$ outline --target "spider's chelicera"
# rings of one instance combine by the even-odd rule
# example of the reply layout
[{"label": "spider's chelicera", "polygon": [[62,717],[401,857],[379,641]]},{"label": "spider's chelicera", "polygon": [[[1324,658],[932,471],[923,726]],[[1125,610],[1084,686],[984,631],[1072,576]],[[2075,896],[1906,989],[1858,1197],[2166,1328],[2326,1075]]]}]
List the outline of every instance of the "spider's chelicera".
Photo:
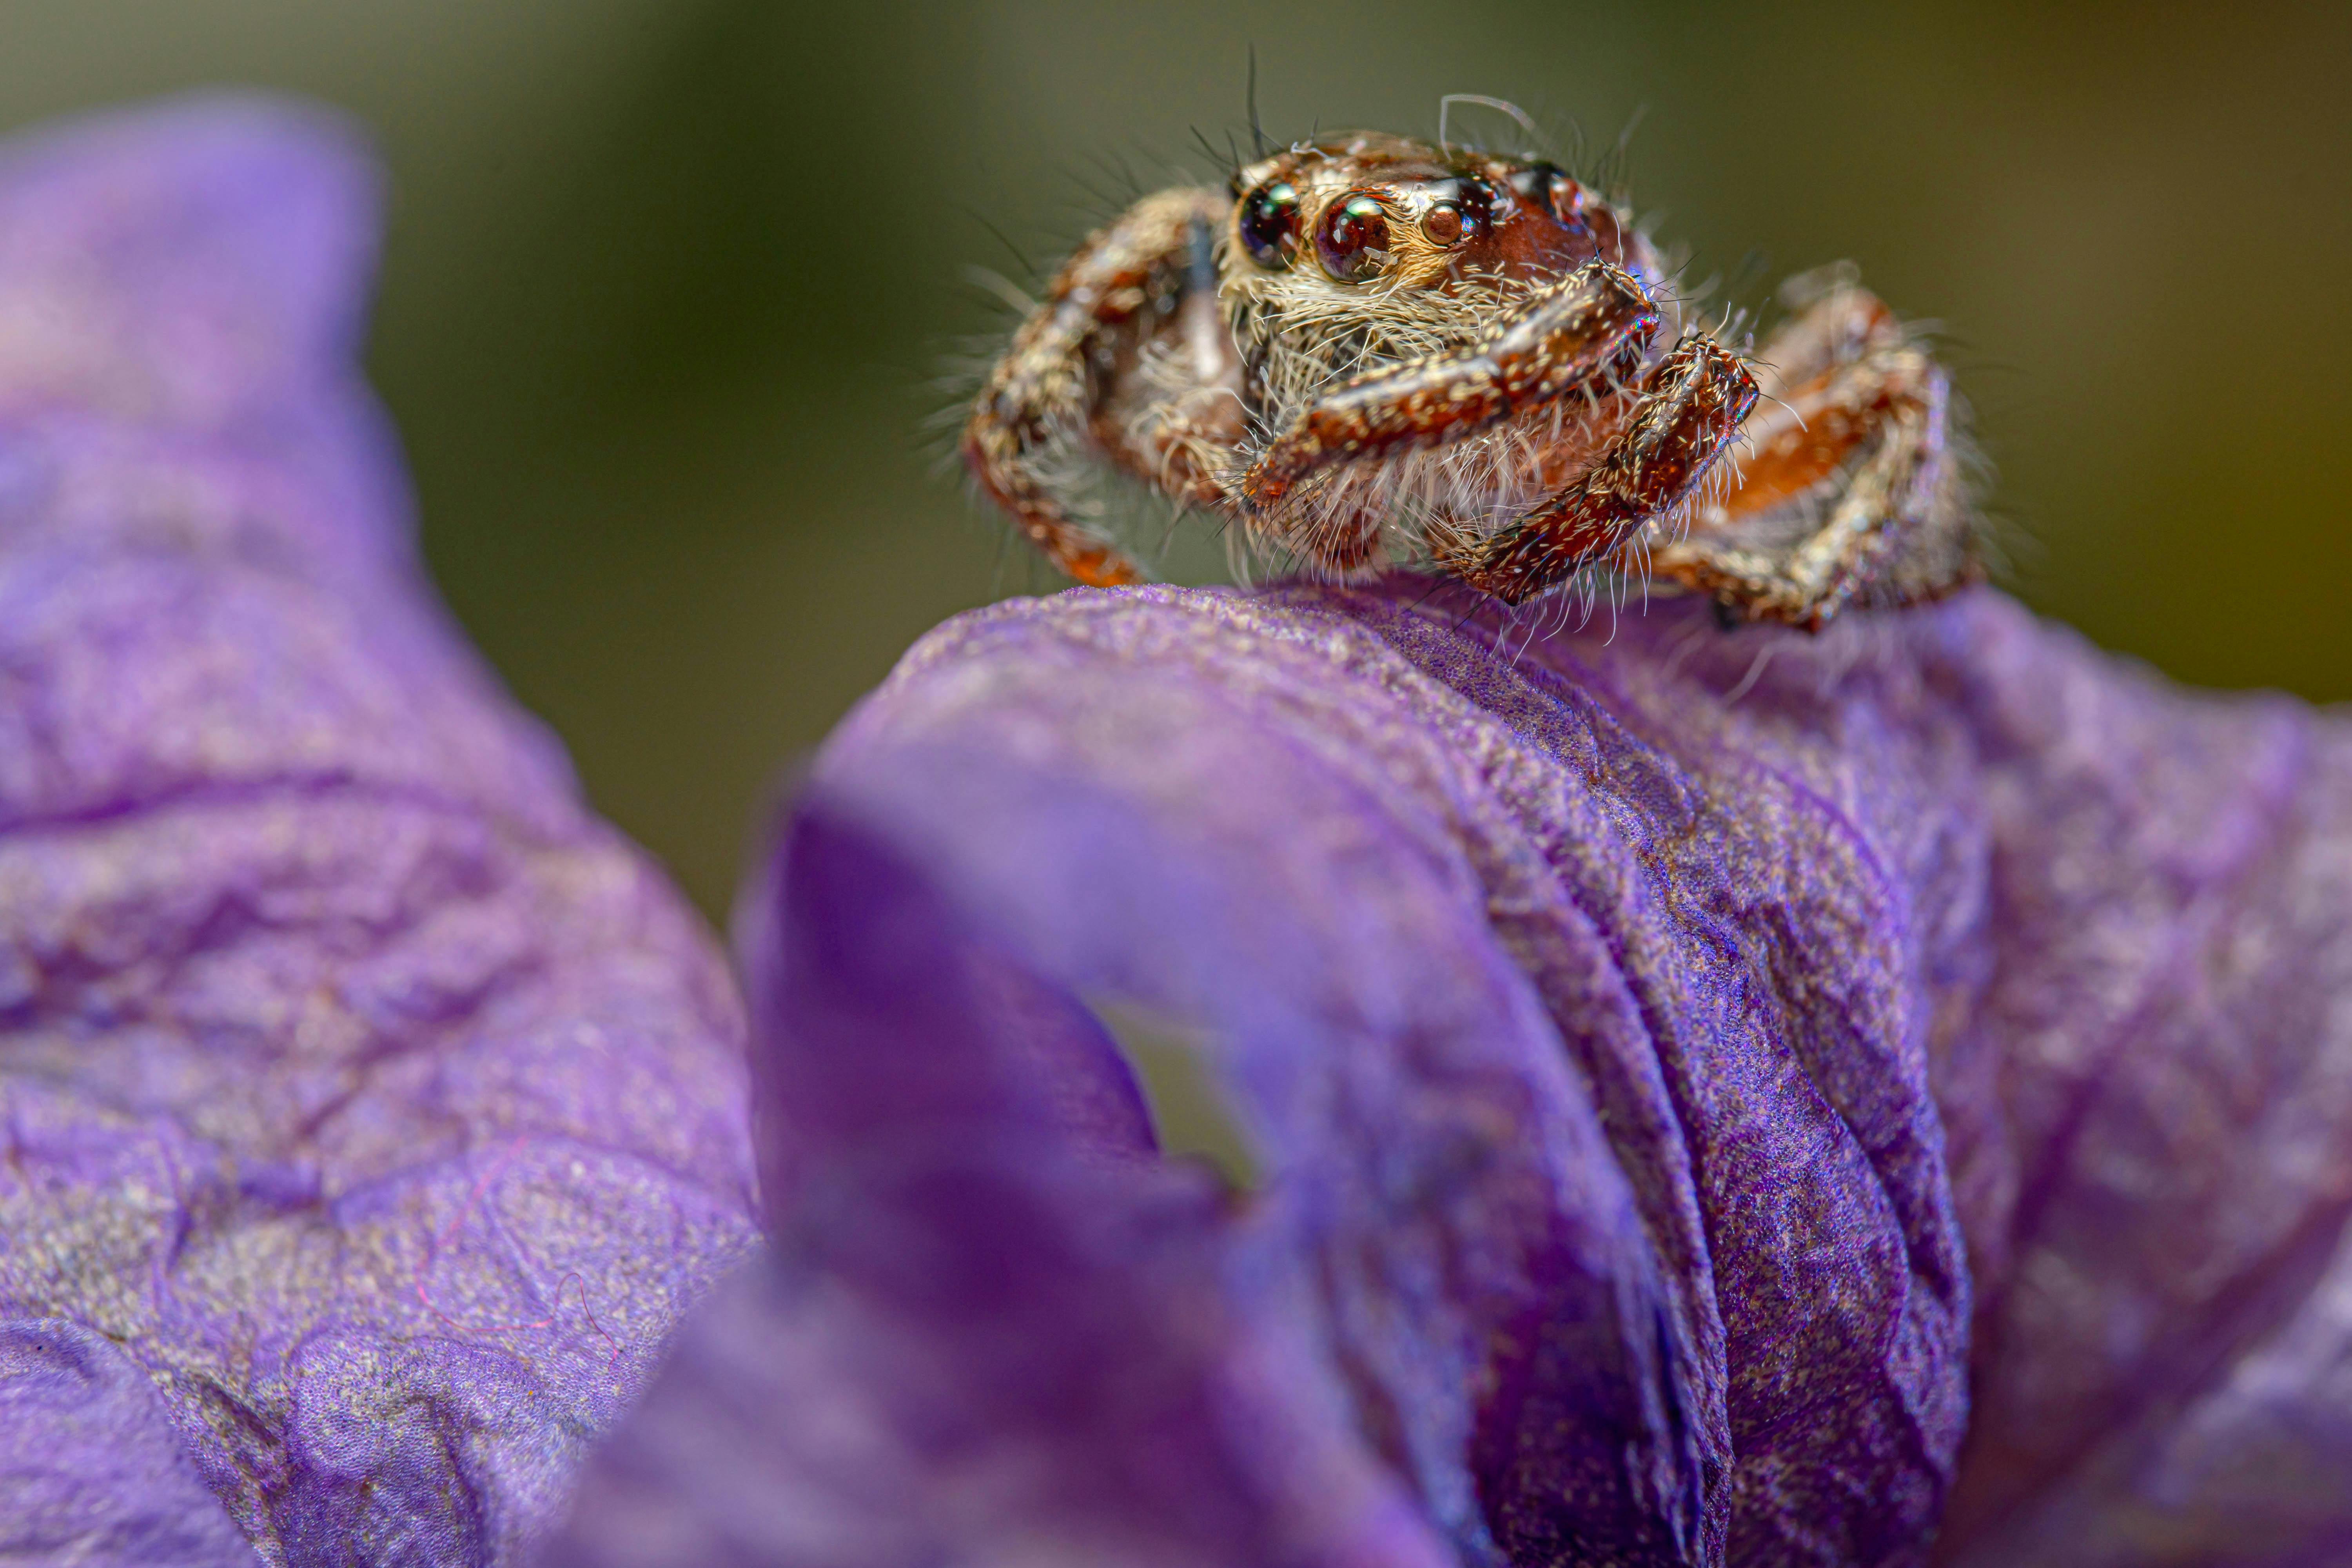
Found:
[{"label": "spider's chelicera", "polygon": [[1059,569],[1084,584],[1139,582],[1136,563],[1092,526],[1083,500],[1090,465],[1105,461],[1182,502],[1234,520],[1251,546],[1333,576],[1423,562],[1512,604],[1536,597],[1591,569],[1659,575],[1709,594],[1733,616],[1819,627],[1849,605],[1893,605],[1937,595],[1977,575],[1978,536],[1947,372],[1847,268],[1816,271],[1783,288],[1791,316],[1750,355],[1727,346],[1684,315],[1655,251],[1627,214],[1551,164],[1368,132],[1294,145],[1237,172],[1228,190],[1176,188],[1144,198],[1078,247],[989,374],[966,426],[962,453],[979,485]]}]

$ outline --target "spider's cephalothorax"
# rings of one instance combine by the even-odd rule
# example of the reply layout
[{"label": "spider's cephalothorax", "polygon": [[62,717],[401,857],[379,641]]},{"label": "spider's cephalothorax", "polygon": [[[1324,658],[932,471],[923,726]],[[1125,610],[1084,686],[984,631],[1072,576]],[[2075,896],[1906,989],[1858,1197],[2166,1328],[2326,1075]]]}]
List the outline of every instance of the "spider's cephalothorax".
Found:
[{"label": "spider's cephalothorax", "polygon": [[1650,245],[1623,213],[1551,164],[1360,132],[1298,145],[1238,171],[1228,192],[1177,188],[1145,198],[1079,247],[990,374],[968,422],[962,450],[975,479],[1059,568],[1088,584],[1139,581],[1129,558],[1083,523],[1077,501],[1088,460],[1105,460],[1181,501],[1236,520],[1250,545],[1334,575],[1421,560],[1507,601],[1524,602],[1592,566],[1655,573],[1712,595],[1734,616],[1819,627],[1848,605],[1895,605],[1938,595],[1976,574],[1976,532],[1945,373],[1882,305],[1840,269],[1808,275],[1782,291],[1795,312],[1749,359],[1684,319]]}]

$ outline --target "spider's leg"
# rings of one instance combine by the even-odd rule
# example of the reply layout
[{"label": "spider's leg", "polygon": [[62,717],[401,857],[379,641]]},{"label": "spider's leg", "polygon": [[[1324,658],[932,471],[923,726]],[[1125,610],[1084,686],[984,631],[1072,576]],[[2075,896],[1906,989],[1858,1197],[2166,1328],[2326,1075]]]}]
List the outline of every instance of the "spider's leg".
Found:
[{"label": "spider's leg", "polygon": [[1442,539],[1434,552],[1439,564],[1472,585],[1513,605],[1561,583],[1585,565],[1615,552],[1647,521],[1671,512],[1691,497],[1722,453],[1734,440],[1759,395],[1756,381],[1738,357],[1702,332],[1686,335],[1648,374],[1628,423],[1584,472],[1559,492],[1489,537]]},{"label": "spider's leg", "polygon": [[1117,466],[1187,507],[1215,508],[1226,500],[1220,478],[1234,465],[1234,453],[1249,428],[1245,367],[1220,305],[1213,230],[1197,215],[1190,226],[1188,267],[1181,292],[1155,314],[1155,324],[1117,344],[1099,383],[1104,390],[1089,417],[1089,433],[1105,456]]},{"label": "spider's leg", "polygon": [[1759,357],[1777,364],[1780,402],[1759,408],[1744,433],[1753,447],[1739,488],[1698,516],[1686,538],[1662,543],[1654,556],[1658,572],[1713,595],[1741,619],[1782,622],[1818,630],[1851,603],[1892,605],[1935,596],[1977,576],[1974,514],[1966,496],[1948,375],[1872,295],[1849,284],[1829,291],[1768,342]]},{"label": "spider's leg", "polygon": [[1627,373],[1645,358],[1661,318],[1658,306],[1632,275],[1598,258],[1568,278],[1515,302],[1479,341],[1456,353],[1372,370],[1339,383],[1310,404],[1261,452],[1238,480],[1236,500],[1252,515],[1266,514],[1288,498],[1302,479],[1328,466],[1441,444],[1485,428],[1614,373]]},{"label": "spider's leg", "polygon": [[1087,456],[1097,415],[1137,362],[1140,348],[1182,313],[1202,233],[1213,233],[1231,203],[1213,190],[1177,189],[1146,197],[1082,245],[1054,279],[1045,301],[1019,330],[975,401],[961,448],[979,488],[1013,517],[1024,535],[1061,570],[1082,584],[1102,586],[1141,581],[1141,572],[1122,552],[1088,531],[1076,517],[1074,460]]}]

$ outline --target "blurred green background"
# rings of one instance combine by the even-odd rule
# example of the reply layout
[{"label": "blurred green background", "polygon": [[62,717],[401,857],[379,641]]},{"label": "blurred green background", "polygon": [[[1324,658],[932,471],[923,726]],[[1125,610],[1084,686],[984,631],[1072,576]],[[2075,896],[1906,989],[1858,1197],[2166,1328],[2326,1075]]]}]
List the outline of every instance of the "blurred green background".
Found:
[{"label": "blurred green background", "polygon": [[290,89],[344,107],[380,137],[394,190],[372,369],[409,444],[429,559],[457,612],[521,699],[562,732],[598,805],[668,861],[705,909],[722,912],[764,792],[921,630],[955,609],[1055,584],[971,510],[918,429],[948,398],[928,385],[952,338],[994,321],[962,269],[1048,265],[1139,180],[1202,179],[1194,128],[1219,142],[1241,121],[1246,51],[1255,46],[1266,128],[1283,139],[1348,122],[1427,132],[1441,92],[1501,94],[1605,144],[1644,106],[1627,166],[1633,198],[1708,274],[1762,259],[1771,277],[1845,256],[1901,310],[1942,321],[1998,474],[1997,503],[2022,541],[2012,584],[2035,605],[2189,681],[2352,697],[2352,450],[2344,435],[2352,352],[2352,7],[1951,6],[1344,3],[810,5],[708,0],[0,0],[0,125],[211,83]]}]

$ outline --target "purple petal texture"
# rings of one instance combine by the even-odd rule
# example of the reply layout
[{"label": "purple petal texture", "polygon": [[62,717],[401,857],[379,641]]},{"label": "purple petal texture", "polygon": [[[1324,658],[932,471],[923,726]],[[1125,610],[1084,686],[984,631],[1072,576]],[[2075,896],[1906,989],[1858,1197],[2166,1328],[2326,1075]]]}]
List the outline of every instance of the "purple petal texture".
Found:
[{"label": "purple petal texture", "polygon": [[[930,637],[826,748],[744,905],[772,1247],[717,1287],[589,1469],[544,1560],[565,1563],[1275,1565],[1316,1568],[1614,1563],[2305,1565],[2352,1557],[2352,727],[2284,700],[2184,695],[1986,593],[1827,634],[1724,633],[1686,603],[1585,630],[1496,632],[1446,595],[1402,579],[1352,590],[1080,592],[967,616]],[[559,752],[502,700],[421,584],[393,446],[352,368],[375,199],[367,165],[331,122],[278,106],[215,101],[93,123],[0,150],[0,1557],[100,1563],[520,1563],[686,1311],[753,1240],[738,1010],[719,957],[660,878],[582,809]],[[1254,1152],[1245,1188],[1159,1151],[1152,1112],[1105,1016],[1192,1042]]]},{"label": "purple petal texture", "polygon": [[416,563],[397,454],[354,365],[378,201],[371,163],[335,121],[286,106],[217,99],[89,122],[0,147],[0,1557],[16,1563],[512,1563],[553,1519],[579,1457],[643,1379],[678,1315],[756,1237],[738,1008],[721,955],[657,872],[583,809],[559,749],[502,697],[435,605]]},{"label": "purple petal texture", "polygon": [[[932,633],[827,744],[743,909],[771,1251],[689,1322],[646,1401],[600,1449],[551,1563],[903,1568],[931,1564],[2254,1563],[2340,1561],[2352,1537],[2352,725],[2287,700],[2184,695],[1987,592],[1825,633],[1723,632],[1687,601],[1579,630],[1499,632],[1424,582],[1352,589],[1081,591],[974,612]],[[1192,1039],[1248,1139],[1260,1177],[1245,1191],[1156,1151],[1145,1102],[1102,1016]]]}]

